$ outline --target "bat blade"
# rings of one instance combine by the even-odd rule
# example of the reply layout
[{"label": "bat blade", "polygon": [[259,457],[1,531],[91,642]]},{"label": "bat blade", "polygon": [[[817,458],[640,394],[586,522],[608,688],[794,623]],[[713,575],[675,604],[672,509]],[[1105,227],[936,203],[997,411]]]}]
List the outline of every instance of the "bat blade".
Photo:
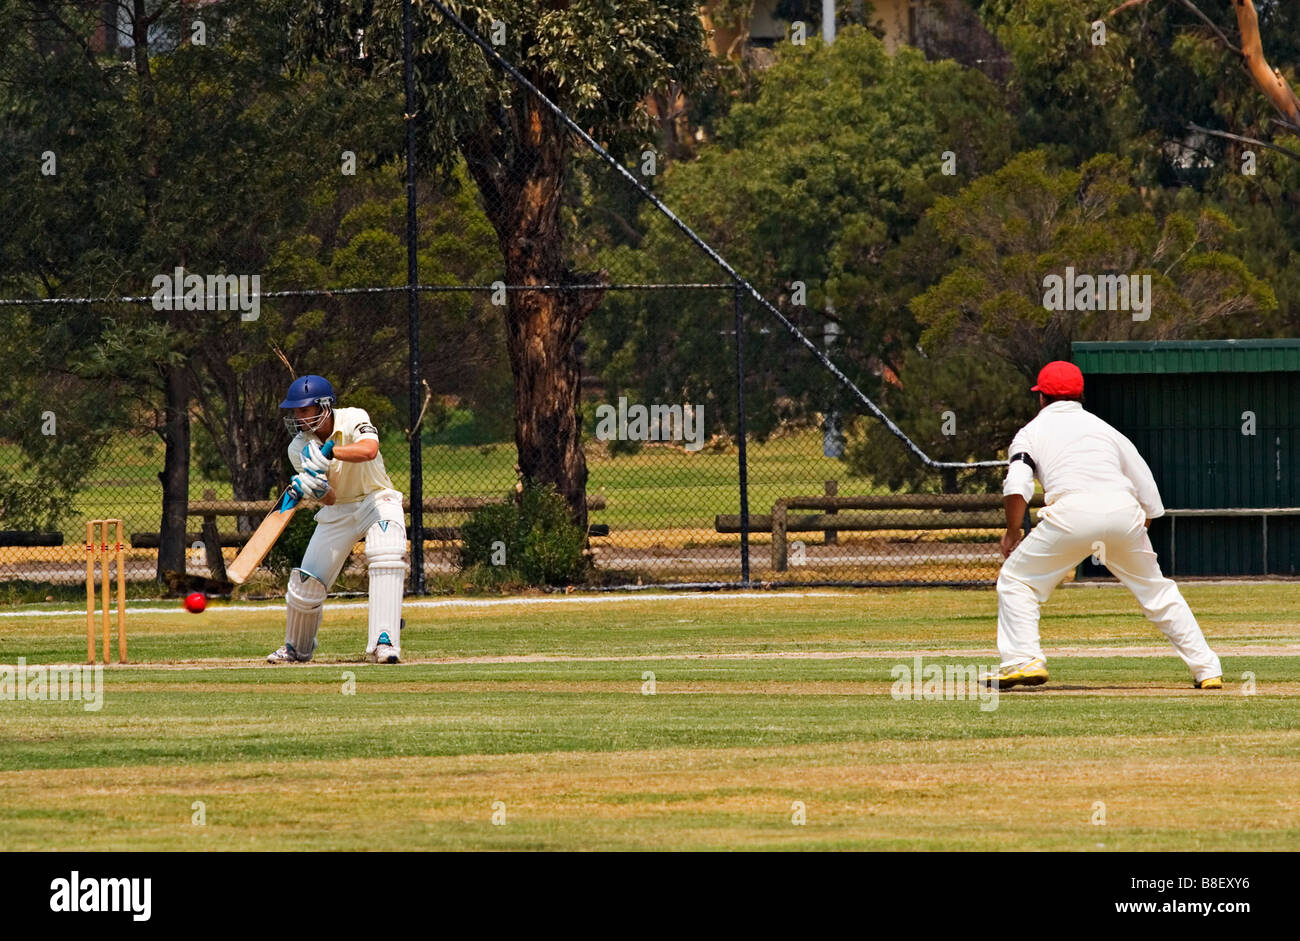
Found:
[{"label": "bat blade", "polygon": [[[227,579],[235,585],[242,584],[263,560],[296,513],[299,503],[294,497],[292,490],[286,490],[271,513],[266,517],[227,569]],[[334,447],[334,440],[328,440],[320,447],[325,457],[331,458]]]},{"label": "bat blade", "polygon": [[227,568],[227,579],[235,585],[242,584],[263,560],[289,523],[298,509],[298,504],[290,499],[290,495],[286,493],[272,511],[262,522],[238,554],[234,561]]}]

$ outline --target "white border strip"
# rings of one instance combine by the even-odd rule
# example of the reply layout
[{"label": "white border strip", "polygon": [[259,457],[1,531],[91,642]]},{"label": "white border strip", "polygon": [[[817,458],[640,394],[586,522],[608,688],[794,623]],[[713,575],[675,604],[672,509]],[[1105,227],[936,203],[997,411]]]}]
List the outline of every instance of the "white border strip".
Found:
[{"label": "white border strip", "polygon": [[[829,591],[795,592],[794,591],[734,592],[729,591],[656,594],[652,595],[574,595],[510,598],[405,600],[402,609],[483,608],[513,606],[580,604],[598,604],[624,602],[657,602],[681,599],[748,600],[757,599],[795,599],[829,597],[853,597],[853,591],[833,592]],[[205,614],[223,614],[263,611],[284,611],[284,603],[271,604],[218,604],[205,610]],[[33,617],[85,617],[85,609],[0,611],[0,618]],[[128,614],[189,615],[187,610],[178,605],[165,607],[127,607]],[[326,602],[326,611],[366,609],[369,602]]]},{"label": "white border strip", "polygon": [[[783,588],[765,591],[736,591],[728,590],[650,594],[636,593],[581,594],[478,599],[470,598],[404,600],[403,609],[480,608],[515,606],[616,603],[621,602],[658,602],[682,599],[745,600],[760,599],[850,598],[860,594],[865,589],[847,588],[837,591],[801,591]],[[1295,580],[1283,579],[1261,580],[1209,580],[1179,579],[1181,584],[1194,587],[1203,585],[1232,586],[1295,584]],[[218,603],[203,613],[230,613],[285,610],[283,604]],[[0,618],[85,616],[85,609],[0,611]],[[190,614],[178,604],[165,607],[128,606],[128,614]],[[1116,581],[1069,582],[1060,588],[1121,589],[1122,585]],[[368,608],[368,601],[346,602],[327,602],[327,610],[353,610]],[[929,589],[922,586],[900,590],[949,590],[941,588]],[[887,588],[879,591],[897,591],[901,589]]]}]

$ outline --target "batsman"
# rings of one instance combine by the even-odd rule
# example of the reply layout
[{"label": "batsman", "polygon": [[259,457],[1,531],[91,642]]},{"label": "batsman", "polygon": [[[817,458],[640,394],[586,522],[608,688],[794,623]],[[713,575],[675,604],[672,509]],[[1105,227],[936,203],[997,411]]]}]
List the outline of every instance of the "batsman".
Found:
[{"label": "batsman", "polygon": [[[285,643],[266,659],[274,664],[310,661],[316,649],[324,602],[356,543],[364,537],[369,583],[367,659],[377,663],[397,663],[400,657],[406,542],[402,494],[393,488],[379,450],[379,436],[366,411],[360,408],[335,408],[336,397],[332,385],[321,376],[307,375],[294,380],[279,407],[290,412],[283,419],[293,437],[287,453],[296,472],[289,487],[300,498],[311,495],[324,504],[315,516],[316,526],[300,566],[291,571],[287,590]],[[334,442],[329,457],[321,449],[326,441]]]}]

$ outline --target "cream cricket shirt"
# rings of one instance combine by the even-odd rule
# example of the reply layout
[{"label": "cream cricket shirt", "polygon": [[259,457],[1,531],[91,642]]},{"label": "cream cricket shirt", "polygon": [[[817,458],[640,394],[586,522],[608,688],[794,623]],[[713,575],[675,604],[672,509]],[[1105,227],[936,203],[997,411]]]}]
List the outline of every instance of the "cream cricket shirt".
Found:
[{"label": "cream cricket shirt", "polygon": [[[327,478],[335,495],[335,505],[358,503],[371,493],[393,488],[380,452],[372,460],[364,462],[333,461]],[[339,408],[334,411],[334,428],[331,437],[336,446],[349,445],[365,439],[379,440],[377,430],[370,420],[367,412],[360,408]],[[302,471],[302,452],[308,441],[318,440],[314,435],[309,439],[300,432],[291,442],[288,450],[290,460],[297,473]],[[329,516],[330,507],[324,507],[321,512]]]},{"label": "cream cricket shirt", "polygon": [[[1126,492],[1135,498],[1149,519],[1162,516],[1165,510],[1149,467],[1128,438],[1098,417],[1086,411],[1079,402],[1063,401],[1049,404],[1015,435],[1007,455],[1012,459],[1003,486],[1003,496],[1019,494],[1027,500],[1033,497],[1035,475],[1043,485],[1046,504],[1050,505],[1066,493],[1087,493],[1100,494]],[[1033,465],[1015,457],[1021,454],[1027,455]]]}]

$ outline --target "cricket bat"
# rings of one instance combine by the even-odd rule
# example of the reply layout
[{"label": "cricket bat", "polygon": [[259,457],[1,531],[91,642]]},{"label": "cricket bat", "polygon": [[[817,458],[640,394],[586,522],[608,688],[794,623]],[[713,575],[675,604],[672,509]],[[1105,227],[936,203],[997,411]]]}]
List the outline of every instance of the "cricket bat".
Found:
[{"label": "cricket bat", "polygon": [[[265,518],[227,569],[227,579],[234,584],[242,584],[263,560],[289,523],[298,509],[299,501],[295,499],[292,490],[286,490],[271,513]],[[328,440],[321,448],[326,458],[330,458],[335,442]]]}]

